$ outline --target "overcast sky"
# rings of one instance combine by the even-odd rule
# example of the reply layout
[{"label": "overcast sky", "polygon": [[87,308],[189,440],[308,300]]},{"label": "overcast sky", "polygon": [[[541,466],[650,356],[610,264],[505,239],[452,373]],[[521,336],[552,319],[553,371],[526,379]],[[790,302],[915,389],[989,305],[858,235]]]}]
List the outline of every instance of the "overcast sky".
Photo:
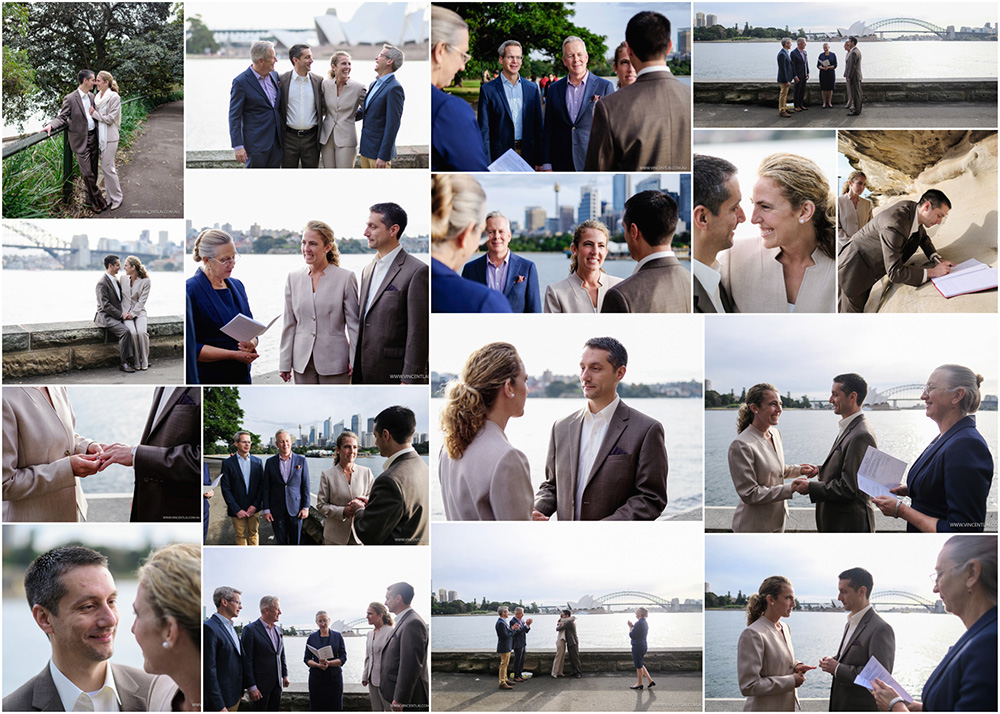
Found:
[{"label": "overcast sky", "polygon": [[996,3],[957,3],[905,2],[897,0],[885,0],[877,4],[829,2],[739,3],[696,2],[693,10],[718,15],[718,24],[729,27],[736,23],[742,28],[747,21],[753,26],[783,27],[787,24],[793,31],[802,28],[809,32],[834,31],[838,28],[847,28],[859,19],[870,23],[880,19],[903,17],[919,19],[944,27],[949,25],[982,27],[986,22],[996,23],[998,14]]}]

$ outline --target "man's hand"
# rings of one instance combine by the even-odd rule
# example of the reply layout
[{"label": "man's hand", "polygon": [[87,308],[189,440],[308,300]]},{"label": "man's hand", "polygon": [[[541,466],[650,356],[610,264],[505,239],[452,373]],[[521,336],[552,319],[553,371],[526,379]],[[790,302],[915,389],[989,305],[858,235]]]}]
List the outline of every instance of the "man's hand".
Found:
[{"label": "man's hand", "polygon": [[391,710],[397,712],[402,712],[404,709],[403,705],[395,700],[391,701]]},{"label": "man's hand", "polygon": [[550,520],[550,517],[543,514],[539,511],[533,508],[531,516],[532,521],[546,521]]},{"label": "man's hand", "polygon": [[244,148],[239,149],[235,150],[235,159],[241,163],[246,164],[247,160],[247,156],[246,152]]},{"label": "man's hand", "polygon": [[237,514],[237,518],[241,519],[245,519],[249,517],[249,515],[247,511],[242,509],[240,510],[239,510]]},{"label": "man's hand", "polygon": [[274,519],[271,513],[266,511],[263,515],[264,519],[269,523],[272,523]]},{"label": "man's hand", "polygon": [[47,136],[51,136],[51,124],[48,124],[43,127],[42,131],[45,131],[47,134]]},{"label": "man's hand", "polygon": [[955,266],[951,261],[943,260],[936,264],[933,268],[929,268],[927,271],[928,278],[940,277],[949,274]]},{"label": "man's hand", "polygon": [[389,168],[388,162],[385,161],[377,157],[375,164],[376,169],[384,169]]},{"label": "man's hand", "polygon": [[247,516],[248,517],[252,517],[256,512],[257,514],[257,510],[256,506],[252,505],[246,510]]},{"label": "man's hand", "polygon": [[103,471],[110,465],[116,463],[128,467],[133,466],[132,447],[125,444],[115,444],[105,448],[101,454],[101,458],[102,464],[100,470]]},{"label": "man's hand", "polygon": [[308,508],[304,508],[299,512],[298,517],[299,519],[303,519],[307,518],[309,513],[309,509]]},{"label": "man's hand", "polygon": [[284,688],[288,688],[290,685],[290,681],[288,677],[283,677],[282,682],[283,689]]},{"label": "man's hand", "polygon": [[258,689],[254,688],[248,692],[250,699],[254,702],[259,701],[262,697],[262,695]]},{"label": "man's hand", "polygon": [[839,663],[837,660],[829,657],[822,657],[819,662],[819,665],[822,670],[827,673],[833,675]]},{"label": "man's hand", "polygon": [[804,478],[798,478],[794,480],[793,479],[792,484],[793,490],[797,493],[801,495],[808,495],[808,480]]}]

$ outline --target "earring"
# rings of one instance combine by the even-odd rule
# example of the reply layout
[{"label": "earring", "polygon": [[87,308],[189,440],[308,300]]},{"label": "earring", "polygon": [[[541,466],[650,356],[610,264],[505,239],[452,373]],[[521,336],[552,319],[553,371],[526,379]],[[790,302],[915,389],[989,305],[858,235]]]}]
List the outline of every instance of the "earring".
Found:
[{"label": "earring", "polygon": [[170,645],[167,641],[163,641],[165,642],[162,642],[162,646],[164,649],[168,649],[170,646]]},{"label": "earring", "polygon": [[801,224],[802,224],[806,221],[804,219],[800,219],[799,222]]}]

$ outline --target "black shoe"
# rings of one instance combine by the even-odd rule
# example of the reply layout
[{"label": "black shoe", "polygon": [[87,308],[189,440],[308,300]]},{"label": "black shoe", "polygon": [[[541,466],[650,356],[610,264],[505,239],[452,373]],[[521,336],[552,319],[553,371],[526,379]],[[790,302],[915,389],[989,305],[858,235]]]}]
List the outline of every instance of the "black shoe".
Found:
[{"label": "black shoe", "polygon": [[576,678],[582,678],[582,673],[578,672],[574,675],[572,675]]},{"label": "black shoe", "polygon": [[857,116],[861,113],[852,111],[847,113],[847,116]]},{"label": "black shoe", "polygon": [[648,688],[652,688],[656,685],[655,681],[653,681],[651,680],[648,686]]},{"label": "black shoe", "polygon": [[119,365],[119,370],[127,373],[134,373],[136,370],[127,363],[124,362]]},{"label": "black shoe", "polygon": [[643,685],[641,684],[638,685],[630,686],[630,689],[635,690],[643,690]]}]

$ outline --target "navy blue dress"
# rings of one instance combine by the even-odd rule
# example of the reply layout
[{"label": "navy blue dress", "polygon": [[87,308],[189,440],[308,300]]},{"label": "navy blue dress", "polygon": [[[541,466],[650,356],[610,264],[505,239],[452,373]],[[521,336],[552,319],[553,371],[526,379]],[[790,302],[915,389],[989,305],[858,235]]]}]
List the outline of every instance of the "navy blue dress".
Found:
[{"label": "navy blue dress", "polygon": [[[198,270],[196,275],[186,280],[186,289],[190,304],[194,335],[186,338],[194,341],[197,354],[206,344],[228,350],[239,350],[238,342],[219,330],[240,313],[252,317],[245,289],[240,281],[232,278],[225,279],[227,289],[215,290],[202,270]],[[215,362],[197,362],[198,382],[202,384],[251,384],[250,365],[236,360],[224,360]]]},{"label": "navy blue dress", "polygon": [[[311,711],[343,711],[343,683],[342,666],[330,666],[325,670],[310,667],[308,684]],[[322,637],[317,629],[307,639],[307,644],[318,650],[325,646],[331,645],[334,655],[333,659],[340,659],[342,665],[347,659],[345,643],[341,633],[331,630],[328,636]],[[304,662],[320,661],[307,647],[305,651]]]},{"label": "navy blue dress", "polygon": [[633,661],[636,670],[641,669],[644,665],[644,656],[647,651],[647,646],[648,624],[646,618],[639,618],[634,624],[629,634],[631,641],[631,649]]},{"label": "navy blue dress", "polygon": [[481,133],[472,107],[465,100],[450,95],[432,84],[432,138],[431,167],[432,171],[470,171],[483,172],[488,171],[489,162],[486,156]]},{"label": "navy blue dress", "polygon": [[[821,91],[831,91],[835,89],[837,60],[836,55],[832,52],[827,53],[822,53],[818,56],[817,67],[819,70],[819,81]],[[828,68],[824,69],[821,62],[828,60],[830,64]]]}]

